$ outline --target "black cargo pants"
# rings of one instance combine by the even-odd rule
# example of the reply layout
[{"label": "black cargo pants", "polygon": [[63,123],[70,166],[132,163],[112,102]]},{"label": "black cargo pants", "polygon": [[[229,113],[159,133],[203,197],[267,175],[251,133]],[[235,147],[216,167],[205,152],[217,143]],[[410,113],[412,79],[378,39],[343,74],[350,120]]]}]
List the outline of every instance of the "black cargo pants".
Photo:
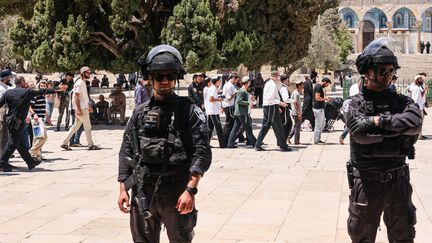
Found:
[{"label": "black cargo pants", "polygon": [[371,243],[375,242],[376,235],[380,222],[380,216],[384,211],[384,223],[386,224],[389,243],[413,243],[415,237],[416,209],[412,202],[411,197],[413,191],[409,181],[409,171],[407,165],[404,169],[404,175],[394,176],[384,175],[380,181],[377,175],[367,176],[361,173],[357,173],[351,193],[350,198],[348,225],[348,232],[353,243]]},{"label": "black cargo pants", "polygon": [[[180,196],[185,190],[187,181],[177,181],[175,182],[163,183],[161,184],[150,208],[150,212],[153,216],[147,221],[148,223],[149,233],[145,234],[145,224],[144,219],[140,214],[132,193],[130,225],[133,241],[136,243],[160,243],[160,238],[161,224],[163,223],[166,228],[170,243],[191,243],[194,236],[193,228],[195,227],[197,220],[197,212],[195,208],[192,212],[186,215],[181,215],[175,207]],[[151,195],[154,190],[154,184],[145,184],[144,189],[146,195]]]}]

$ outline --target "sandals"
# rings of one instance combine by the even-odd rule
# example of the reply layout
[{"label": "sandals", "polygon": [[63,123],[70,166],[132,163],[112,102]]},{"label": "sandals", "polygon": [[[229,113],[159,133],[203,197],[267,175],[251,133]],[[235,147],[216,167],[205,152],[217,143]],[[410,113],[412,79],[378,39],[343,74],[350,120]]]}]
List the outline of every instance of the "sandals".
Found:
[{"label": "sandals", "polygon": [[89,147],[88,150],[99,150],[102,148],[97,147],[99,146],[93,145]]}]

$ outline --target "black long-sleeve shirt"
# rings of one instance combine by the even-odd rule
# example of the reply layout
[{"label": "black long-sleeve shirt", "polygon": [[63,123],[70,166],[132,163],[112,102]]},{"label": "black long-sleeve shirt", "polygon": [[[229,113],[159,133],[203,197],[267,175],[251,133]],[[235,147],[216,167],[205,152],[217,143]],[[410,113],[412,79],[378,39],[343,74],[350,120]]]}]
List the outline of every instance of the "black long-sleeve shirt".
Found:
[{"label": "black long-sleeve shirt", "polygon": [[[182,127],[187,129],[187,131],[180,131],[186,134],[186,140],[191,139],[191,141],[182,141],[188,154],[190,159],[189,172],[191,173],[203,175],[210,167],[212,156],[208,138],[208,129],[205,120],[204,114],[196,105],[191,104],[185,120],[180,122],[186,122],[186,124],[182,124]],[[133,168],[125,163],[125,157],[133,158],[133,150],[131,142],[131,132],[133,128],[140,129],[138,120],[143,114],[145,107],[150,107],[163,105],[170,106],[175,102],[181,103],[175,94],[171,99],[170,103],[157,104],[153,96],[150,101],[149,101],[137,106],[135,108],[124,133],[123,140],[119,154],[119,160],[118,181],[121,182],[125,181],[133,173]],[[161,171],[160,166],[149,166],[150,173],[157,173]],[[165,172],[176,171],[177,167],[173,165],[167,167]],[[181,119],[177,116],[185,116],[185,114],[177,114],[175,119]]]},{"label": "black long-sleeve shirt", "polygon": [[189,85],[188,90],[188,95],[195,103],[198,107],[202,108],[202,104],[204,103],[203,94],[203,92],[200,86],[194,82],[193,82]]},{"label": "black long-sleeve shirt", "polygon": [[31,103],[34,97],[41,95],[57,93],[55,89],[41,89],[37,90],[21,88],[22,87],[17,87],[9,90],[0,98],[0,107],[7,104],[9,109],[6,115],[8,117],[14,115],[23,122],[26,119]]},{"label": "black long-sleeve shirt", "polygon": [[372,116],[381,116],[381,125],[378,127],[373,127],[363,132],[351,136],[351,159],[355,165],[360,169],[371,170],[382,170],[389,169],[401,166],[405,163],[405,157],[410,147],[414,144],[421,129],[423,119],[418,105],[409,97],[386,90],[382,92],[374,92],[365,89],[364,92],[352,97],[347,113],[345,115],[347,124],[361,117]]}]

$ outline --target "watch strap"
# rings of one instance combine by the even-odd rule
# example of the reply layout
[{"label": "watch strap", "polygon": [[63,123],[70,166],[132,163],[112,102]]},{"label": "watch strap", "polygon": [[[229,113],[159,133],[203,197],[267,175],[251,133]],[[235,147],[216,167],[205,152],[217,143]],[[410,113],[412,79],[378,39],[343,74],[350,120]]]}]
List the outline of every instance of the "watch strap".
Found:
[{"label": "watch strap", "polygon": [[198,191],[199,190],[195,187],[186,187],[186,191],[193,195],[196,195]]}]

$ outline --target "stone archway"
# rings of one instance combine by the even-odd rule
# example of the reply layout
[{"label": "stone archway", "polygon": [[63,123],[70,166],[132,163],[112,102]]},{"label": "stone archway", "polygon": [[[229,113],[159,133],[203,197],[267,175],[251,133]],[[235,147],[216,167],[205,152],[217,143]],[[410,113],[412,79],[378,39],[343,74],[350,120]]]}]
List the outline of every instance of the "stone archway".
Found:
[{"label": "stone archway", "polygon": [[375,27],[374,23],[369,20],[365,20],[364,23],[362,35],[363,35],[363,48],[365,48],[368,44],[374,40],[375,31]]}]

